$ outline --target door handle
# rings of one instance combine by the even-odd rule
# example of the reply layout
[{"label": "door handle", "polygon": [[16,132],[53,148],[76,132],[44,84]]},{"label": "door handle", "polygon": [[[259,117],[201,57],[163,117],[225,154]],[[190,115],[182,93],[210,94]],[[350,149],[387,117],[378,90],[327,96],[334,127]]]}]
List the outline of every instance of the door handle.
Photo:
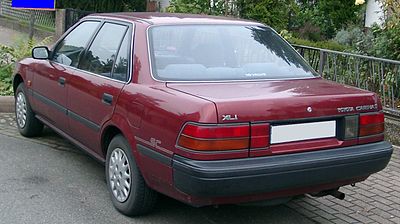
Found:
[{"label": "door handle", "polygon": [[105,93],[104,93],[102,98],[102,102],[107,105],[110,105],[111,107],[113,100],[113,96],[109,94]]},{"label": "door handle", "polygon": [[63,87],[65,86],[66,80],[64,77],[60,77],[58,80],[59,85]]}]

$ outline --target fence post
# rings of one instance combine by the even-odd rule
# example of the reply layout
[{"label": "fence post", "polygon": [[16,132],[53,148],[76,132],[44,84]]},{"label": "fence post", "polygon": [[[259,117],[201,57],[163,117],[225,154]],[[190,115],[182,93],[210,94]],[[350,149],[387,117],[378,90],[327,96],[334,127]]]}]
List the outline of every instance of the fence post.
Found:
[{"label": "fence post", "polygon": [[323,72],[325,65],[326,53],[324,51],[320,50],[320,54],[319,67],[319,71],[318,71],[321,77],[323,77]]},{"label": "fence post", "polygon": [[55,22],[55,39],[57,39],[62,36],[65,31],[66,25],[66,9],[56,9]]},{"label": "fence post", "polygon": [[30,13],[29,34],[29,39],[32,40],[34,36],[35,30],[35,23],[36,17],[35,19],[36,13],[35,13],[36,11],[35,10],[31,10]]}]

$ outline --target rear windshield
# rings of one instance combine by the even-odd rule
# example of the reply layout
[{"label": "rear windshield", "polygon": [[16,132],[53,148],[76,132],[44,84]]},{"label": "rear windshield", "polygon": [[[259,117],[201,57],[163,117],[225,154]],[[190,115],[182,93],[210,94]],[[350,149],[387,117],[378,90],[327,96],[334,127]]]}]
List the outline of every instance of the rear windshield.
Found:
[{"label": "rear windshield", "polygon": [[311,78],[317,76],[311,67],[285,41],[270,28],[258,26],[226,25],[169,25],[165,26],[158,26],[152,27],[149,31],[150,49],[152,64],[152,72],[156,79],[167,81],[217,81],[240,80],[285,79],[290,79]]}]

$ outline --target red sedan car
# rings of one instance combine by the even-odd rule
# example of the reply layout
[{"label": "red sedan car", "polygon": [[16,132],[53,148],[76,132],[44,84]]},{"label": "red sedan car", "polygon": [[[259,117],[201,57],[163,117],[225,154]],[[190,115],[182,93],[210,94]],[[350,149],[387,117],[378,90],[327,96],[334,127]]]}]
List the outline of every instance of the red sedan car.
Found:
[{"label": "red sedan car", "polygon": [[106,180],[113,204],[123,214],[134,216],[149,212],[155,204],[158,192],[194,206],[246,203],[290,198],[307,193],[317,196],[331,195],[341,199],[345,196],[337,190],[342,186],[364,181],[368,176],[385,168],[392,154],[392,146],[384,140],[384,117],[379,97],[374,93],[324,80],[312,69],[296,51],[271,28],[260,23],[229,18],[192,15],[137,13],[119,13],[115,14],[94,14],[83,19],[62,36],[52,49],[41,47],[34,48],[32,57],[19,62],[14,80],[17,124],[21,134],[28,137],[39,135],[45,124],[92,156],[105,164]]}]

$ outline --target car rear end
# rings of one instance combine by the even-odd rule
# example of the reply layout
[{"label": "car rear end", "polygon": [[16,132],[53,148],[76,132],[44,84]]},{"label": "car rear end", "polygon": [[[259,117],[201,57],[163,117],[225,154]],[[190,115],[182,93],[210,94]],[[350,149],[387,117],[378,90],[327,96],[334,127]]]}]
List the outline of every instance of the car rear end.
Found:
[{"label": "car rear end", "polygon": [[[227,103],[241,105],[235,109],[229,108],[234,114],[230,115],[231,121],[226,121],[226,114],[218,114],[221,121],[217,124],[209,124],[189,122],[183,126],[176,143],[177,151],[173,161],[174,183],[176,188],[185,193],[196,197],[213,199],[213,203],[224,203],[228,196],[235,198],[240,202],[250,200],[249,196],[260,195],[255,199],[280,197],[306,193],[328,192],[333,195],[339,187],[363,181],[370,175],[384,169],[389,162],[392,152],[392,145],[384,140],[384,116],[379,103],[375,104],[377,96],[363,91],[360,95],[331,96],[330,109],[318,110],[323,107],[317,97],[300,97],[296,100],[303,101],[293,108],[285,109],[287,99],[280,99],[272,104],[281,109],[283,114],[275,115],[280,112],[267,113],[268,107],[261,102],[255,103],[249,99],[238,104],[239,99],[223,100],[212,99],[216,104],[219,112],[224,112],[223,105]],[[250,105],[259,105],[260,113],[249,117],[250,111],[259,111]],[[349,107],[346,112],[338,105],[355,105]],[[371,103],[366,105],[359,105],[364,101]],[[208,94],[198,94],[202,99]],[[304,112],[295,113],[296,109]]]},{"label": "car rear end", "polygon": [[[384,116],[378,96],[373,93],[324,80],[317,75],[292,48],[268,27],[244,25],[213,25],[181,25],[178,30],[167,26],[149,28],[149,35],[153,77],[157,80],[166,82],[168,88],[214,103],[219,122],[200,123],[195,120],[186,121],[177,135],[172,163],[174,188],[190,197],[188,203],[199,206],[214,204],[239,203],[286,197],[307,193],[318,195],[330,194],[341,198],[337,191],[339,187],[363,181],[369,176],[385,168],[391,158],[392,145],[384,140]],[[223,41],[211,44],[220,34]],[[197,46],[184,45],[196,41]]]},{"label": "car rear end", "polygon": [[[389,161],[392,153],[392,146],[387,142],[383,141],[383,116],[381,112],[340,117],[333,119],[317,119],[322,121],[292,121],[288,123],[259,123],[219,125],[210,125],[187,123],[178,139],[177,147],[182,150],[191,150],[205,152],[211,158],[214,152],[223,151],[228,154],[236,150],[245,150],[249,153],[247,157],[238,159],[197,160],[175,154],[173,165],[175,186],[180,190],[190,195],[209,198],[270,193],[307,188],[304,193],[309,193],[335,189],[343,185],[355,183],[365,179],[370,175],[385,168]],[[337,141],[347,141],[346,137],[351,139],[347,146],[337,146]],[[330,185],[331,189],[324,189],[324,185]],[[296,141],[291,142],[294,134]],[[342,128],[336,132],[335,127]],[[322,125],[326,130],[320,130]]]}]

